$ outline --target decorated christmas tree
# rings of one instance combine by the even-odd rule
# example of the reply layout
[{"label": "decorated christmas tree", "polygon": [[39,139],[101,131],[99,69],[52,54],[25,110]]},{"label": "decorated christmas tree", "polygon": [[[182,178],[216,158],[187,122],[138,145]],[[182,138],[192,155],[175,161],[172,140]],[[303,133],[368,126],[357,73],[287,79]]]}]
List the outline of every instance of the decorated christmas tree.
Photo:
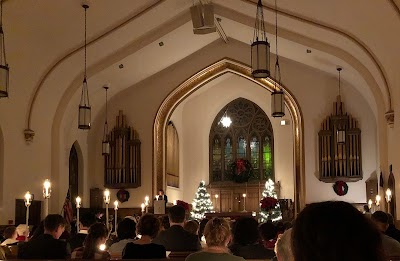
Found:
[{"label": "decorated christmas tree", "polygon": [[204,214],[208,212],[212,212],[213,211],[213,207],[210,195],[207,191],[205,186],[205,182],[201,181],[192,204],[193,204],[193,208],[191,212],[191,217],[195,219],[200,220],[204,218]]},{"label": "decorated christmas tree", "polygon": [[278,202],[277,195],[274,188],[274,183],[270,178],[265,184],[265,188],[262,194],[263,197],[260,202],[260,206],[261,210],[260,213],[261,221],[263,222],[268,220],[275,221],[280,220],[282,219],[282,215],[279,203]]}]

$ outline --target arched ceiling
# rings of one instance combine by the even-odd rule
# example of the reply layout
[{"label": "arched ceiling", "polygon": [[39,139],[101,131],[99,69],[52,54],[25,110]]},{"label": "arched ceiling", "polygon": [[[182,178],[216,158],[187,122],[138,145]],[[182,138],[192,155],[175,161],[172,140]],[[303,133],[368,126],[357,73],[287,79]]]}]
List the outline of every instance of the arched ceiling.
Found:
[{"label": "arched ceiling", "polygon": [[[350,1],[341,0],[328,2],[306,0],[302,1],[280,0],[278,4],[279,10],[279,54],[290,59],[336,75],[335,65],[344,66],[343,78],[360,91],[374,109],[380,102],[386,112],[392,108],[392,100],[398,93],[396,87],[400,82],[395,70],[400,67],[399,39],[400,17],[397,0],[365,1],[360,0]],[[192,0],[143,0],[139,1],[123,0],[115,1],[97,0],[92,2],[88,12],[88,37],[90,44],[88,48],[89,81],[90,95],[94,117],[104,104],[103,83],[111,83],[110,95],[113,95],[164,69],[215,41],[220,41],[217,33],[199,36],[193,34],[189,11]],[[4,3],[4,29],[6,37],[6,51],[11,70],[10,89],[10,98],[7,102],[0,101],[0,109],[20,103],[25,113],[25,126],[35,128],[35,117],[41,117],[40,111],[64,112],[79,95],[83,69],[83,11],[80,0],[66,1],[36,0],[9,0]],[[214,0],[216,15],[222,19],[221,24],[229,38],[248,44],[252,39],[256,0]],[[268,32],[273,33],[274,16],[271,7],[274,1],[263,1],[266,6],[265,11]],[[275,51],[273,34],[269,34],[273,53]],[[119,69],[119,64],[124,64],[124,69]],[[311,54],[306,53],[307,48],[311,50]],[[165,44],[159,47],[161,41]]]}]

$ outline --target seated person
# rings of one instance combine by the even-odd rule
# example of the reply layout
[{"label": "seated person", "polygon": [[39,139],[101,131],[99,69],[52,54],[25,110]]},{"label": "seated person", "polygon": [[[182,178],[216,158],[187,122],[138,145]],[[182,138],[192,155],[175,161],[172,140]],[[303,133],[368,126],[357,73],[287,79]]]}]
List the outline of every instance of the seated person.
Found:
[{"label": "seated person", "polygon": [[127,243],[125,248],[123,252],[123,259],[159,259],[166,258],[166,250],[164,246],[153,243],[151,242],[157,235],[159,231],[160,227],[160,223],[157,217],[152,214],[146,214],[140,218],[137,227],[137,234],[141,235],[140,239],[130,243]]},{"label": "seated person", "polygon": [[283,261],[294,261],[291,244],[291,230],[293,229],[287,229],[283,234],[279,235],[278,239],[275,245],[275,249],[276,257],[272,260]]},{"label": "seated person", "polygon": [[100,223],[94,223],[89,229],[83,247],[76,248],[71,255],[71,259],[97,259],[110,260],[110,254],[106,251],[100,249],[100,246],[106,243],[108,233],[107,229],[104,224]]},{"label": "seated person", "polygon": [[21,224],[16,227],[17,232],[18,236],[17,239],[18,241],[23,242],[27,241],[27,240],[29,236],[29,226],[28,226],[25,224]]},{"label": "seated person", "polygon": [[132,219],[128,218],[125,218],[118,224],[117,229],[117,233],[118,239],[119,241],[111,245],[109,249],[110,254],[113,256],[122,256],[122,252],[125,247],[127,243],[133,242],[136,236],[136,224]]},{"label": "seated person", "polygon": [[164,216],[159,217],[159,220],[161,224],[160,225],[160,231],[163,231],[169,228],[170,227],[169,220],[168,216],[166,215],[162,215]]},{"label": "seated person", "polygon": [[169,209],[169,214],[170,228],[160,232],[158,236],[153,240],[153,243],[163,245],[167,251],[197,251],[201,249],[199,240],[197,236],[188,232],[184,230],[183,226],[185,222],[185,210],[182,206],[176,205]]},{"label": "seated person", "polygon": [[259,231],[264,247],[268,249],[273,250],[275,246],[277,234],[277,229],[273,223],[271,222],[265,222],[259,226]]},{"label": "seated person", "polygon": [[292,245],[294,260],[299,261],[380,261],[387,260],[383,253],[382,243],[378,229],[372,223],[367,217],[349,203],[341,201],[329,201],[327,202],[311,203],[304,208],[297,217],[292,228]]},{"label": "seated person", "polygon": [[19,242],[17,239],[18,234],[17,233],[16,228],[15,226],[11,226],[9,227],[8,227],[4,230],[3,235],[5,239],[1,244],[1,246],[14,245],[15,245]]},{"label": "seated person", "polygon": [[55,214],[50,214],[45,218],[44,223],[44,234],[40,235],[36,238],[30,240],[30,241],[19,246],[18,259],[67,259],[70,255],[70,249],[66,242],[59,240],[59,238],[64,231],[66,225],[66,221],[61,215]]},{"label": "seated person", "polygon": [[237,220],[233,234],[233,244],[230,245],[229,248],[234,255],[242,257],[246,259],[269,259],[274,257],[274,250],[266,249],[260,242],[260,238],[258,228],[258,222],[254,218],[250,217],[244,217]]},{"label": "seated person", "polygon": [[400,243],[394,239],[384,234],[388,228],[389,227],[389,223],[388,222],[389,218],[387,214],[385,212],[381,211],[376,211],[371,216],[372,220],[376,225],[378,229],[381,233],[382,242],[384,251],[387,257],[388,256],[400,256]]},{"label": "seated person", "polygon": [[85,213],[80,216],[79,229],[79,233],[78,233],[71,237],[70,241],[71,249],[74,250],[75,248],[82,247],[86,237],[87,236],[89,227],[96,222],[96,218],[94,214],[90,213]]},{"label": "seated person", "polygon": [[189,232],[195,235],[198,235],[199,228],[199,224],[198,222],[194,220],[189,220],[191,221],[187,221],[184,225],[184,229]]},{"label": "seated person", "polygon": [[235,256],[231,254],[227,246],[231,239],[231,233],[229,225],[227,221],[221,218],[213,218],[206,224],[205,228],[204,233],[206,240],[207,247],[202,251],[195,253],[189,255],[184,261],[201,261],[205,260],[220,261],[245,261],[242,257]]},{"label": "seated person", "polygon": [[394,219],[392,215],[388,213],[387,212],[388,218],[388,223],[389,225],[387,230],[386,230],[385,234],[394,239],[400,242],[400,230],[397,229],[394,223]]}]

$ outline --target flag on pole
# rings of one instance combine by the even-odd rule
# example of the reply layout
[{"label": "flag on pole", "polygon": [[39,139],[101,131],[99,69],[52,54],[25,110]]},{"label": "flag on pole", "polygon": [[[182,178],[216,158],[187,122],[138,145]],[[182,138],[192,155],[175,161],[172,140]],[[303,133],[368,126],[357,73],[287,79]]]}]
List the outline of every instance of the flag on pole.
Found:
[{"label": "flag on pole", "polygon": [[73,221],[73,210],[71,200],[70,190],[68,188],[68,190],[63,207],[63,215],[67,222],[70,223]]}]

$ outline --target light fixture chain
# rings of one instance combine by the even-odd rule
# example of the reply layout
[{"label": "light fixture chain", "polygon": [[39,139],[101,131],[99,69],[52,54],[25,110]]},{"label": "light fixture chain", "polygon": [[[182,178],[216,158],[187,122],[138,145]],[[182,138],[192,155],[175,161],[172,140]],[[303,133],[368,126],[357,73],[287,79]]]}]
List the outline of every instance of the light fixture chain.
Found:
[{"label": "light fixture chain", "polygon": [[341,89],[341,70],[339,70],[339,95],[340,97]]},{"label": "light fixture chain", "polygon": [[[281,81],[281,75],[279,62],[278,45],[278,18],[277,5],[277,0],[275,0],[275,24],[276,48],[276,54],[275,73],[275,87],[276,87],[279,89],[280,89]],[[278,85],[279,85],[278,88],[277,85]]]}]

